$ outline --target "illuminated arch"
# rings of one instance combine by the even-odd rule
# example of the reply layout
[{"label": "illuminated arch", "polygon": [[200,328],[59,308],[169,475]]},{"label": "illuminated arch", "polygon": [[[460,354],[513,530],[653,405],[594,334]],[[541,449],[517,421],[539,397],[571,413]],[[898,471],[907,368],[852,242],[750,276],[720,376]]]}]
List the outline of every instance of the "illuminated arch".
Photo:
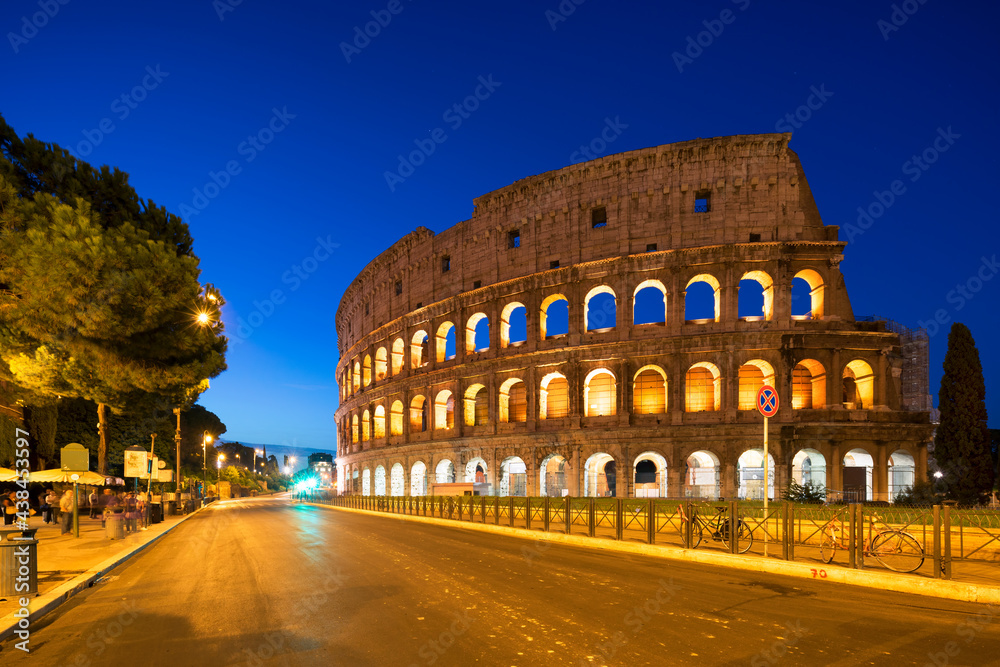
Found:
[{"label": "illuminated arch", "polygon": [[362,415],[362,442],[368,442],[371,438],[371,419],[369,410],[365,409]]},{"label": "illuminated arch", "polygon": [[454,428],[454,398],[450,390],[442,390],[436,396],[434,402],[434,428],[437,430],[449,430]]},{"label": "illuminated arch", "polygon": [[510,336],[512,319],[515,315],[525,318],[526,325],[526,308],[521,302],[510,302],[504,308],[501,313],[500,334],[500,347],[505,348],[525,342],[526,338],[522,340],[512,341]]},{"label": "illuminated arch", "polygon": [[859,410],[873,408],[874,388],[874,374],[870,365],[862,359],[856,359],[851,361],[845,366],[842,375],[843,383],[843,401],[846,407]]},{"label": "illuminated arch", "polygon": [[[609,329],[616,327],[617,297],[612,288],[606,285],[599,285],[591,289],[587,294],[584,300],[584,331]],[[610,299],[595,299],[601,295],[608,295]],[[595,312],[591,312],[592,299],[595,306]]]},{"label": "illuminated arch", "polygon": [[359,418],[356,413],[352,418],[352,443],[357,444],[359,441]]},{"label": "illuminated arch", "polygon": [[584,497],[612,497],[616,495],[617,486],[616,473],[616,463],[612,455],[602,452],[591,455],[586,461],[584,467]]},{"label": "illuminated arch", "polygon": [[826,461],[824,455],[816,449],[804,448],[795,453],[792,463],[792,480],[803,486],[810,485],[818,489],[826,487],[827,476],[826,469]]},{"label": "illuminated arch", "polygon": [[899,449],[892,453],[888,460],[888,484],[889,500],[895,501],[897,496],[913,487],[915,480],[915,458],[911,453],[903,449]]},{"label": "illuminated arch", "polygon": [[501,463],[500,468],[501,474],[500,478],[499,493],[500,496],[515,496],[522,497],[527,495],[527,472],[526,465],[520,457],[514,456],[505,458]]},{"label": "illuminated arch", "polygon": [[379,347],[376,352],[375,359],[375,363],[374,378],[376,382],[386,379],[388,372],[387,355],[387,351],[385,347]]},{"label": "illuminated arch", "polygon": [[[556,336],[563,335],[563,333],[550,334],[548,331],[548,312],[550,307],[554,304],[561,301],[566,302],[568,310],[569,302],[564,295],[556,293],[548,296],[541,303],[539,316],[540,336],[542,340]],[[568,317],[567,319],[567,328],[568,326]]]},{"label": "illuminated arch", "polygon": [[363,384],[365,387],[370,386],[372,379],[372,359],[370,355],[366,354],[363,361]]},{"label": "illuminated arch", "polygon": [[826,407],[826,377],[824,365],[815,359],[805,359],[798,362],[793,369],[792,378],[792,409],[821,409]]},{"label": "illuminated arch", "polygon": [[435,473],[435,481],[438,483],[454,483],[456,479],[455,476],[455,469],[451,460],[447,459],[443,459],[436,464]]},{"label": "illuminated arch", "polygon": [[566,418],[569,414],[569,387],[567,379],[562,373],[552,372],[543,377],[540,384],[539,401],[539,419],[547,419]]},{"label": "illuminated arch", "polygon": [[738,315],[741,319],[750,320],[758,320],[762,319],[768,321],[773,320],[774,298],[774,286],[773,281],[770,275],[764,271],[760,270],[753,270],[745,273],[740,279],[741,287],[744,281],[752,281],[757,283],[760,287],[763,300],[763,308],[761,313],[745,314],[739,311]]},{"label": "illuminated arch", "polygon": [[803,269],[795,274],[792,281],[792,288],[795,289],[795,280],[803,280],[809,288],[810,304],[810,311],[802,313],[792,312],[793,319],[819,319],[823,317],[825,306],[825,286],[822,276],[816,271],[812,269]]},{"label": "illuminated arch", "polygon": [[371,496],[371,472],[369,468],[365,468],[362,475],[362,494],[365,496]]},{"label": "illuminated arch", "polygon": [[410,433],[425,432],[428,428],[427,401],[423,395],[418,395],[411,400],[410,409]]},{"label": "illuminated arch", "polygon": [[716,411],[721,410],[721,373],[717,366],[709,362],[699,362],[692,365],[688,370],[685,377],[685,412]]},{"label": "illuminated arch", "polygon": [[718,456],[707,450],[699,450],[690,454],[685,461],[686,468],[684,478],[684,496],[692,498],[706,498],[717,499],[720,495],[720,472],[721,468]]},{"label": "illuminated arch", "polygon": [[[764,486],[764,454],[762,449],[751,449],[743,452],[739,458],[737,464],[739,484],[738,495],[740,499],[751,500],[763,500],[765,491]],[[773,456],[769,453],[768,457],[767,488],[768,499],[773,499],[775,495],[775,464]]]},{"label": "illuminated arch", "polygon": [[[436,362],[442,362],[447,361],[455,358],[457,352],[456,343],[457,345],[455,327],[452,322],[446,321],[439,326],[436,335]],[[452,350],[450,354],[448,352],[449,348]]]},{"label": "illuminated arch", "polygon": [[399,374],[403,369],[405,346],[405,341],[401,338],[397,338],[393,343],[392,348],[391,371],[393,375]]},{"label": "illuminated arch", "polygon": [[[667,497],[668,486],[667,461],[661,454],[651,451],[646,451],[636,456],[633,462],[634,497]],[[652,463],[653,471],[647,470],[647,463]]]},{"label": "illuminated arch", "polygon": [[[691,278],[688,282],[685,288],[685,319],[688,320],[687,316],[689,306],[688,291],[693,284],[700,283],[706,283],[712,288],[713,292],[714,314],[714,321],[719,323],[721,310],[721,286],[718,280],[710,274],[698,274]],[[698,318],[691,318],[696,320]]]},{"label": "illuminated arch", "polygon": [[774,386],[775,373],[773,367],[766,361],[759,359],[752,359],[744,363],[738,370],[738,410],[757,410],[756,399],[758,390],[765,385]]},{"label": "illuminated arch", "polygon": [[355,359],[353,366],[353,386],[354,392],[360,391],[361,386],[361,381],[362,377],[361,370],[361,366],[359,361]]},{"label": "illuminated arch", "polygon": [[385,408],[382,404],[375,407],[374,413],[373,436],[376,439],[385,437]]},{"label": "illuminated arch", "polygon": [[390,496],[405,496],[405,473],[402,464],[397,462],[391,467],[390,474]]},{"label": "illuminated arch", "polygon": [[633,383],[633,414],[661,414],[666,412],[668,392],[667,377],[663,369],[655,365],[647,365],[642,367],[634,374]]},{"label": "illuminated arch", "polygon": [[424,366],[427,362],[427,354],[428,334],[422,330],[415,332],[411,340],[410,350],[411,362],[411,368],[416,369]]},{"label": "illuminated arch", "polygon": [[425,496],[427,492],[426,466],[422,461],[418,461],[411,466],[410,483],[410,496]]},{"label": "illuminated arch", "polygon": [[[467,353],[483,352],[489,350],[489,321],[487,315],[481,312],[473,315],[468,319],[465,332],[466,348]],[[486,343],[483,345],[477,345],[477,338],[480,343]]]},{"label": "illuminated arch", "polygon": [[566,481],[566,472],[567,462],[564,457],[555,453],[546,456],[542,461],[539,468],[539,496],[564,497],[568,495],[568,487]]},{"label": "illuminated arch", "polygon": [[488,476],[488,467],[486,461],[481,457],[475,457],[468,461],[465,470],[464,482],[469,483],[486,483]]},{"label": "illuminated arch", "polygon": [[404,421],[404,407],[402,402],[397,400],[392,403],[390,410],[390,435],[395,436],[403,435]]},{"label": "illuminated arch", "polygon": [[588,373],[584,382],[584,417],[616,415],[616,377],[610,370],[603,368],[597,368]]},{"label": "illuminated arch", "polygon": [[483,384],[472,384],[466,390],[464,396],[464,417],[466,426],[474,426],[487,424],[489,420],[488,392],[486,388]]},{"label": "illuminated arch", "polygon": [[499,390],[499,421],[503,423],[526,422],[526,390],[524,382],[518,378],[508,378],[501,386]]},{"label": "illuminated arch", "polygon": [[379,465],[375,468],[374,477],[374,482],[375,486],[374,493],[375,496],[381,497],[386,495],[386,472],[384,466]]},{"label": "illuminated arch", "polygon": [[[667,289],[660,280],[650,279],[642,282],[637,285],[633,293],[633,325],[648,324],[665,324],[667,320]],[[646,309],[645,302],[649,302],[649,310],[657,316],[640,322],[640,312]],[[662,308],[662,318],[658,317]],[[653,297],[654,291],[659,296]]]},{"label": "illuminated arch", "polygon": [[[844,498],[850,502],[868,501],[873,500],[873,476],[874,460],[870,453],[863,448],[855,448],[845,454],[843,460],[844,471],[843,476]],[[847,471],[849,469],[864,469],[863,476],[859,473],[857,482],[864,481],[864,487],[859,484],[852,486],[850,479],[855,476]]]}]

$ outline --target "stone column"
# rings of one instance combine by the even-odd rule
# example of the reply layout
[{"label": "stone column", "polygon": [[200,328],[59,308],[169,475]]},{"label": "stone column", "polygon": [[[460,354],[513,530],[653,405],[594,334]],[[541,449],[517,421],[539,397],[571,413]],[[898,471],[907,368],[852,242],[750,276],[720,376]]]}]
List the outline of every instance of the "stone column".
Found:
[{"label": "stone column", "polygon": [[834,443],[831,446],[830,458],[827,462],[827,489],[843,494],[843,462],[839,444]]},{"label": "stone column", "polygon": [[879,441],[876,445],[876,452],[874,457],[874,464],[872,472],[873,499],[885,501],[892,499],[888,497],[888,461],[887,448],[885,442]]},{"label": "stone column", "polygon": [[841,365],[841,352],[840,348],[833,348],[831,355],[830,366],[827,370],[827,403],[828,407],[834,410],[843,410],[843,369]]}]

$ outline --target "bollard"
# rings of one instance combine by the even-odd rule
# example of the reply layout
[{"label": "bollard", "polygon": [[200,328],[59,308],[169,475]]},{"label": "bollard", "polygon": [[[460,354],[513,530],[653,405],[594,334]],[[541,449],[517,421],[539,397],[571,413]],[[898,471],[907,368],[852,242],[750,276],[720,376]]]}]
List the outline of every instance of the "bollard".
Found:
[{"label": "bollard", "polygon": [[952,576],[951,536],[951,516],[950,518],[951,503],[944,504],[943,511],[942,540],[943,546],[942,563],[944,579],[950,580]]}]

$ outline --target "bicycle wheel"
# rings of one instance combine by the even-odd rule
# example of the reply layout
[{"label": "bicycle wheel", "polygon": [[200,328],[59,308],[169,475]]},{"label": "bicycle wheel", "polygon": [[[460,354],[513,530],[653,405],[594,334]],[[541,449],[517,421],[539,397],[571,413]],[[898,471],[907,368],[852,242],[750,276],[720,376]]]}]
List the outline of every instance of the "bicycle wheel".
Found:
[{"label": "bicycle wheel", "polygon": [[[737,550],[740,554],[745,553],[751,548],[753,541],[753,535],[751,530],[747,524],[740,519],[737,523]],[[720,533],[724,543],[731,549],[731,545],[729,537],[730,533],[729,522],[724,522],[721,527]]]},{"label": "bicycle wheel", "polygon": [[885,567],[896,572],[907,573],[917,570],[923,563],[925,556],[923,549],[915,538],[904,532],[896,530],[886,530],[881,532],[873,539],[871,547],[871,554]]},{"label": "bicycle wheel", "polygon": [[837,545],[836,541],[829,535],[824,535],[821,545],[820,558],[824,563],[828,564],[832,562],[836,553]]}]

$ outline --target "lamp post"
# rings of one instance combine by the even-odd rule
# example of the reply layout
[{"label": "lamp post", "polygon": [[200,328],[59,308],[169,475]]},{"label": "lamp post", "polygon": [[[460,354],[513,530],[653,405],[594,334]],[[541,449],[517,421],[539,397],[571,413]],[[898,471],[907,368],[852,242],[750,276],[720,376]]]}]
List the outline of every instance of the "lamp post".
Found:
[{"label": "lamp post", "polygon": [[212,436],[208,434],[207,429],[203,433],[203,482],[202,497],[204,497],[207,489],[207,444],[211,443],[213,440]]},{"label": "lamp post", "polygon": [[217,476],[217,481],[221,481],[221,469],[222,463],[225,459],[225,454],[219,454],[217,461],[217,467],[218,471]]},{"label": "lamp post", "polygon": [[[259,454],[260,455],[262,456],[263,452],[259,449],[255,448],[254,453],[254,473],[256,474],[256,458]],[[263,468],[266,463],[267,462],[262,462],[262,471],[263,473]]]}]

